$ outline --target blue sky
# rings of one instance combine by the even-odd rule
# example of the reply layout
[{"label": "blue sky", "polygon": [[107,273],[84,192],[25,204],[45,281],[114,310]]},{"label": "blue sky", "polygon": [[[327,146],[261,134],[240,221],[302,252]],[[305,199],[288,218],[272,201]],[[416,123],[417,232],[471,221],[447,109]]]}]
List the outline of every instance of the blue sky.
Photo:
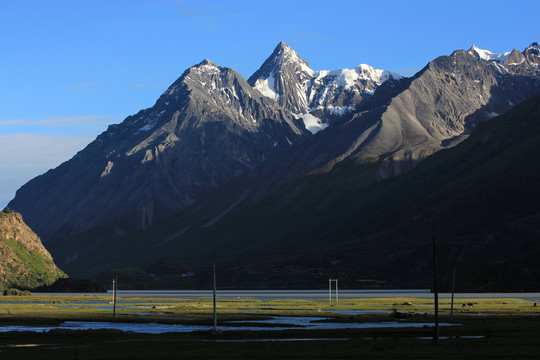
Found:
[{"label": "blue sky", "polygon": [[67,160],[113,123],[118,123],[128,116],[153,105],[160,94],[190,66],[208,58],[222,66],[231,67],[247,78],[261,65],[280,41],[284,41],[299,53],[314,70],[350,68],[362,63],[410,76],[437,56],[450,54],[454,49],[467,49],[472,45],[498,53],[524,48],[534,41],[540,42],[540,27],[536,18],[540,11],[540,1],[436,1],[323,1],[283,0],[263,1],[117,0],[0,0],[0,187],[0,208],[4,207],[14,196],[16,189],[32,178]]}]

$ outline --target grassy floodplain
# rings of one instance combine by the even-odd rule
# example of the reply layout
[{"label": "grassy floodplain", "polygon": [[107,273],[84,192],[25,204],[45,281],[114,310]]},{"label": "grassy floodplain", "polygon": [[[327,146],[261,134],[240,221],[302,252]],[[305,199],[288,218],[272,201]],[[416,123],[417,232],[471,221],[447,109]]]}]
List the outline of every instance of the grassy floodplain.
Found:
[{"label": "grassy floodplain", "polygon": [[[519,299],[456,299],[453,318],[450,322],[450,300],[442,299],[440,303],[440,322],[460,325],[441,327],[439,344],[432,344],[432,327],[373,328],[357,329],[307,330],[300,327],[288,330],[230,331],[214,336],[205,331],[182,333],[151,334],[131,333],[113,330],[54,330],[46,332],[0,332],[0,359],[215,359],[266,359],[287,358],[310,359],[393,359],[397,358],[424,359],[438,358],[447,359],[531,359],[538,358],[540,349],[540,307],[534,307],[532,302]],[[218,326],[240,320],[262,321],[275,316],[298,316],[321,317],[335,323],[364,323],[397,321],[403,323],[433,323],[433,299],[389,298],[342,300],[337,305],[321,300],[279,300],[263,301],[247,298],[233,299],[218,299]],[[112,305],[110,296],[64,296],[0,297],[0,326],[15,325],[57,325],[65,321],[112,321]],[[211,328],[213,323],[211,298],[183,299],[118,298],[115,321],[125,323],[149,323],[201,325]],[[336,310],[377,311],[358,314],[335,313]]]}]

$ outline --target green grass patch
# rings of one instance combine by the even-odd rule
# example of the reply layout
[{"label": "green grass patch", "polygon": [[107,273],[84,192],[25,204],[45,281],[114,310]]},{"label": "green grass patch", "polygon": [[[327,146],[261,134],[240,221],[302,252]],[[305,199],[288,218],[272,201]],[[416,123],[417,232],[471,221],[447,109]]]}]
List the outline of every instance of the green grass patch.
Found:
[{"label": "green grass patch", "polygon": [[[322,300],[281,300],[263,301],[252,299],[241,299],[235,300],[218,298],[217,307],[218,315],[223,319],[241,316],[263,317],[274,316],[322,316],[334,319],[357,321],[364,319],[371,321],[387,321],[398,314],[419,315],[433,315],[433,299],[411,298],[346,299],[337,304]],[[0,300],[0,322],[17,320],[23,322],[37,318],[57,321],[68,320],[109,321],[112,316],[112,298],[108,296],[55,296],[51,297],[37,296],[18,297],[14,296],[2,296]],[[212,317],[213,304],[211,299],[123,298],[118,297],[117,302],[116,316],[123,321],[177,323],[193,324],[198,321],[205,323]],[[463,315],[482,314],[487,315],[508,314],[538,314],[540,309],[531,302],[519,299],[461,299],[454,304],[454,315]],[[441,317],[447,317],[450,313],[450,300],[440,300],[439,306]],[[351,311],[378,311],[373,313],[355,315],[338,313],[343,310]],[[463,307],[462,304],[471,304]]]},{"label": "green grass patch", "polygon": [[[455,303],[473,303],[471,308],[456,308],[453,321],[460,326],[440,327],[440,343],[435,346],[429,338],[433,333],[432,328],[403,328],[369,329],[258,331],[227,331],[216,337],[203,332],[158,335],[125,333],[116,331],[59,331],[47,333],[0,333],[0,358],[43,359],[157,359],[178,358],[201,359],[273,359],[280,358],[303,359],[461,359],[465,358],[506,359],[531,359],[537,357],[537,340],[540,335],[540,318],[533,303],[518,299],[461,299]],[[218,324],[226,320],[251,319],[265,319],[269,316],[319,316],[341,322],[396,321],[395,314],[407,314],[399,322],[433,322],[433,300],[413,298],[345,299],[336,304],[330,304],[326,301],[288,300],[218,299]],[[0,300],[0,323],[39,324],[57,324],[68,320],[91,321],[112,321],[112,310],[99,309],[110,305],[111,296],[31,296],[27,297],[3,296]],[[116,321],[144,323],[196,324],[212,326],[212,299],[118,298],[118,305],[130,307],[117,309]],[[336,310],[374,310],[387,309],[382,313],[351,315],[331,313]],[[450,301],[441,299],[441,322],[448,322]],[[139,310],[147,315],[134,315]],[[407,302],[414,305],[400,305]]]}]

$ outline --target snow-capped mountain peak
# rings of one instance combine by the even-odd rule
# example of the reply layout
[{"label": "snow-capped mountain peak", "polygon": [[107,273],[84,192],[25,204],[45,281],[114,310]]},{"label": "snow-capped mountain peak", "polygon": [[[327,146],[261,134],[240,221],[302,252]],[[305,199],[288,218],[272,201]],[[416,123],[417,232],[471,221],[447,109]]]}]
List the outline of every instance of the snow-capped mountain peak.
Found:
[{"label": "snow-capped mountain peak", "polygon": [[221,68],[215,63],[207,59],[206,59],[194,66],[193,66],[189,69],[191,73],[200,74],[214,74],[219,73],[221,72]]},{"label": "snow-capped mountain peak", "polygon": [[280,42],[276,47],[271,55],[266,60],[260,68],[248,79],[248,83],[266,97],[276,100],[280,105],[295,113],[305,113],[308,106],[306,98],[306,83],[311,80],[315,72],[310,68],[308,63],[301,58],[296,51],[283,42]]},{"label": "snow-capped mountain peak", "polygon": [[282,73],[290,73],[290,76],[294,74],[311,76],[314,72],[314,71],[310,69],[309,64],[299,56],[297,52],[283,42],[280,42],[276,47],[272,53],[263,64],[247,81],[253,86],[257,79],[265,79],[271,76],[277,77]]},{"label": "snow-capped mountain peak", "polygon": [[201,82],[201,78],[211,78],[216,76],[220,74],[222,70],[217,64],[213,62],[208,59],[204,59],[204,60],[197,64],[189,68],[162,94],[161,98],[167,98],[167,101],[171,101],[168,98],[174,94],[174,97],[177,98],[176,92],[180,85],[186,82],[192,82],[194,81]]},{"label": "snow-capped mountain peak", "polygon": [[286,64],[290,64],[298,68],[294,70],[305,72],[313,76],[314,71],[310,68],[308,63],[299,56],[297,52],[293,50],[293,49],[283,42],[279,43],[274,52],[278,51],[277,52],[277,56],[276,63],[282,67]]},{"label": "snow-capped mountain peak", "polygon": [[477,46],[473,45],[468,51],[469,54],[473,55],[477,54],[479,58],[488,61],[496,61],[500,63],[503,63],[505,59],[509,56],[510,56],[511,52],[506,52],[499,54],[495,54],[492,52],[488,50],[484,50],[477,47]]},{"label": "snow-capped mountain peak", "polygon": [[352,69],[344,69],[315,71],[310,68],[308,63],[299,56],[297,52],[281,41],[274,50],[272,54],[254,74],[248,79],[248,83],[263,95],[276,101],[283,107],[292,112],[297,119],[303,121],[305,128],[314,133],[324,129],[333,121],[352,109],[367,96],[371,96],[379,85],[390,78],[398,79],[402,76],[383,70],[374,68],[365,64],[361,64]]},{"label": "snow-capped mountain peak", "polygon": [[402,77],[401,75],[384,70],[376,69],[369,65],[365,64],[361,64],[353,69],[348,69],[348,68],[329,71],[325,70],[318,71],[314,73],[314,82],[321,82],[329,79],[333,79],[333,83],[337,86],[346,87],[352,87],[359,81],[363,80],[372,82],[378,85],[391,78],[398,79]]},{"label": "snow-capped mountain peak", "polygon": [[218,67],[218,65],[210,60],[208,59],[204,59],[204,60],[200,62],[197,66],[203,66]]}]

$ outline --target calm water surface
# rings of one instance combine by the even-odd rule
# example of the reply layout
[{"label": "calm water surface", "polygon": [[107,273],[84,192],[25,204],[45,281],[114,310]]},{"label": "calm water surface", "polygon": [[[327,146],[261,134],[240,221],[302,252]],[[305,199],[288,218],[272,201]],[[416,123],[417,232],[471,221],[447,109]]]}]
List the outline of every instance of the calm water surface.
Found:
[{"label": "calm water surface", "polygon": [[[346,323],[317,322],[326,319],[321,317],[276,317],[267,320],[247,321],[225,321],[219,324],[219,328],[225,331],[273,331],[297,329],[308,330],[318,329],[319,330],[353,329],[366,328],[396,328],[433,326],[433,323],[408,323],[396,321],[386,322]],[[205,325],[163,324],[153,323],[144,323],[98,322],[67,321],[57,326],[39,326],[17,325],[6,325],[0,326],[0,332],[21,331],[46,332],[54,329],[85,330],[91,329],[128,331],[138,333],[158,334],[171,332],[180,333],[199,331],[207,331],[212,327]],[[441,323],[440,326],[453,326],[458,324]],[[264,326],[266,323],[273,326]]]}]

